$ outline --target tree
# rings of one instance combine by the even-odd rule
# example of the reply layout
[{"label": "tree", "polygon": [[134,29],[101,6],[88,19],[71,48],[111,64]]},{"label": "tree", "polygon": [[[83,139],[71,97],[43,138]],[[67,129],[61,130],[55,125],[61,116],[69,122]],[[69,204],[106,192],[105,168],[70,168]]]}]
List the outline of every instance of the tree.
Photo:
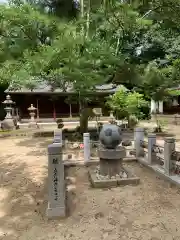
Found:
[{"label": "tree", "polygon": [[[12,75],[11,77],[17,79],[29,79],[30,82],[33,77],[40,80],[46,80],[52,87],[52,91],[56,88],[60,88],[66,92],[68,87],[73,87],[74,90],[81,95],[94,90],[95,85],[104,83],[116,70],[120,61],[115,54],[112,46],[106,42],[99,42],[99,39],[85,39],[77,29],[69,24],[67,29],[65,23],[63,28],[68,30],[60,31],[58,39],[52,41],[51,45],[42,45],[37,53],[25,52],[24,54],[22,63]],[[15,86],[17,81],[12,81]]]},{"label": "tree", "polygon": [[[63,0],[56,2],[38,2],[29,2],[32,4],[25,4],[22,2],[1,7],[0,17],[2,22],[0,30],[2,34],[0,41],[0,77],[1,81],[10,83],[12,88],[19,88],[28,86],[31,90],[42,81],[46,81],[53,91],[57,88],[67,91],[68,88],[73,88],[83,108],[89,100],[89,91],[93,92],[95,84],[102,84],[108,81],[123,84],[132,90],[135,89],[141,93],[144,92],[146,96],[156,98],[162,98],[166,93],[165,89],[179,83],[179,71],[178,62],[180,58],[179,43],[179,17],[171,3],[176,3],[179,7],[177,0],[139,1],[123,1],[108,0],[104,1],[84,0],[77,5],[79,13],[79,18],[73,21],[69,21],[69,17],[65,20],[54,17],[59,14],[54,12],[65,10],[65,15],[69,13],[65,6],[69,1],[64,2]],[[42,11],[40,5],[44,5],[49,4],[47,11]]]},{"label": "tree", "polygon": [[140,94],[136,92],[128,92],[123,89],[120,89],[119,91],[112,95],[108,97],[107,104],[114,112],[116,116],[120,119],[127,119],[128,121],[128,125],[130,125],[132,116],[136,116],[138,118],[142,117],[142,115],[141,108],[147,106],[148,103],[144,98],[143,94]]},{"label": "tree", "polygon": [[11,83],[11,76],[19,70],[21,70],[22,66],[26,61],[25,56],[29,53],[32,55],[40,50],[42,46],[50,45],[52,40],[56,37],[59,31],[59,27],[55,18],[51,17],[39,12],[38,10],[27,4],[24,4],[19,6],[11,5],[0,5],[0,18],[1,22],[0,31],[1,35],[0,42],[0,77],[1,81]]}]

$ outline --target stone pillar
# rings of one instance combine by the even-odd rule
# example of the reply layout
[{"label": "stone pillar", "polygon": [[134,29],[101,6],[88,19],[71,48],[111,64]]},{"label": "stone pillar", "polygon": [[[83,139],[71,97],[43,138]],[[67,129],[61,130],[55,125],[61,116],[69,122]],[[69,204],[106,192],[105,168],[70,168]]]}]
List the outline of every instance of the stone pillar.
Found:
[{"label": "stone pillar", "polygon": [[122,170],[122,161],[125,156],[126,156],[126,152],[125,147],[119,147],[116,149],[107,149],[101,146],[99,149],[98,153],[100,160],[100,175],[104,176],[108,176],[110,177],[115,176],[121,172]]},{"label": "stone pillar", "polygon": [[64,169],[64,165],[62,159],[62,144],[52,144],[48,146],[48,207],[46,213],[49,218],[58,217],[65,217],[66,213],[65,202],[65,190]]},{"label": "stone pillar", "polygon": [[62,130],[61,129],[58,129],[54,130],[54,136],[53,143],[61,143],[62,145]]},{"label": "stone pillar", "polygon": [[167,137],[166,139],[165,137],[164,146],[164,165],[165,173],[168,175],[172,174],[171,173],[172,165],[172,154],[174,150],[175,152],[175,139],[173,138]]},{"label": "stone pillar", "polygon": [[155,100],[151,99],[151,106],[150,113],[156,113],[156,104]]},{"label": "stone pillar", "polygon": [[144,141],[144,129],[142,128],[136,128],[134,134],[134,145],[136,153],[136,157],[139,158],[137,157],[143,156],[143,148],[141,146],[141,141]]},{"label": "stone pillar", "polygon": [[162,114],[163,114],[163,101],[159,101],[159,113]]},{"label": "stone pillar", "polygon": [[90,160],[90,134],[88,133],[84,133],[83,136],[84,150],[84,161],[87,162]]},{"label": "stone pillar", "polygon": [[156,145],[156,135],[154,134],[148,134],[148,164],[151,165],[156,159],[156,152],[154,151],[153,150],[155,146],[153,145]]}]

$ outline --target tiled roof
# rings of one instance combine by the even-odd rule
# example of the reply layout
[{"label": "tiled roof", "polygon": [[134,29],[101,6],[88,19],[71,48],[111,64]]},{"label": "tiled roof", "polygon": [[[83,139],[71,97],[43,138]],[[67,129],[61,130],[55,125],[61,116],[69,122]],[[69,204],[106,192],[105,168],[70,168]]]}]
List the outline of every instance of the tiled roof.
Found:
[{"label": "tiled roof", "polygon": [[[4,92],[9,93],[74,93],[74,90],[72,85],[70,85],[66,87],[66,91],[63,90],[65,89],[56,88],[53,92],[51,86],[47,84],[44,82],[42,82],[35,88],[31,91],[30,89],[24,87],[20,89],[13,89],[11,86]],[[111,84],[107,84],[99,85],[95,86],[95,92],[97,92],[104,93],[102,92],[109,93],[113,93],[122,88],[126,91],[129,90],[122,85],[117,85],[110,83]]]}]

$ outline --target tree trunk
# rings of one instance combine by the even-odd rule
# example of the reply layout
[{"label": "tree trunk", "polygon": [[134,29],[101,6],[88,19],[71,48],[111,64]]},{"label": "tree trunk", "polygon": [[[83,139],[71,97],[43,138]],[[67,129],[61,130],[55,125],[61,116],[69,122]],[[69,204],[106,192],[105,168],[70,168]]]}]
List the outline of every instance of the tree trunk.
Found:
[{"label": "tree trunk", "polygon": [[88,117],[89,119],[88,109],[86,108],[82,110],[80,116],[80,132],[82,133],[86,133],[88,130]]},{"label": "tree trunk", "polygon": [[89,31],[90,19],[90,9],[91,3],[90,5],[90,0],[88,0],[88,6],[87,13],[86,26],[86,37],[87,39],[89,35]]},{"label": "tree trunk", "polygon": [[85,17],[84,16],[84,0],[80,0],[80,8],[81,18]]},{"label": "tree trunk", "polygon": [[70,118],[72,118],[72,106],[70,102],[69,106],[70,114]]},{"label": "tree trunk", "polygon": [[39,120],[39,102],[37,98],[36,102],[37,114],[37,120]]},{"label": "tree trunk", "polygon": [[56,112],[55,103],[53,101],[53,116],[55,122],[56,120]]}]

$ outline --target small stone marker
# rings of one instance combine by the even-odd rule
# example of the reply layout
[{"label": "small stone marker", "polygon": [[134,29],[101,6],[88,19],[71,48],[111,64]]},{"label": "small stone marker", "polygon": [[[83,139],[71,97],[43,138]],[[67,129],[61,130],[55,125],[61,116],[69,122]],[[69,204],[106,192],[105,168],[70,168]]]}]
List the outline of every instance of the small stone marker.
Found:
[{"label": "small stone marker", "polygon": [[90,134],[88,133],[84,133],[83,136],[84,150],[84,161],[87,162],[90,160]]},{"label": "small stone marker", "polygon": [[53,143],[62,143],[62,130],[60,129],[56,129],[58,130],[54,130],[54,138]]},{"label": "small stone marker", "polygon": [[48,206],[47,211],[46,213],[49,218],[56,217],[65,217],[66,208],[65,205],[65,190],[64,171],[64,167],[62,159],[62,144],[52,144],[48,146]]}]

